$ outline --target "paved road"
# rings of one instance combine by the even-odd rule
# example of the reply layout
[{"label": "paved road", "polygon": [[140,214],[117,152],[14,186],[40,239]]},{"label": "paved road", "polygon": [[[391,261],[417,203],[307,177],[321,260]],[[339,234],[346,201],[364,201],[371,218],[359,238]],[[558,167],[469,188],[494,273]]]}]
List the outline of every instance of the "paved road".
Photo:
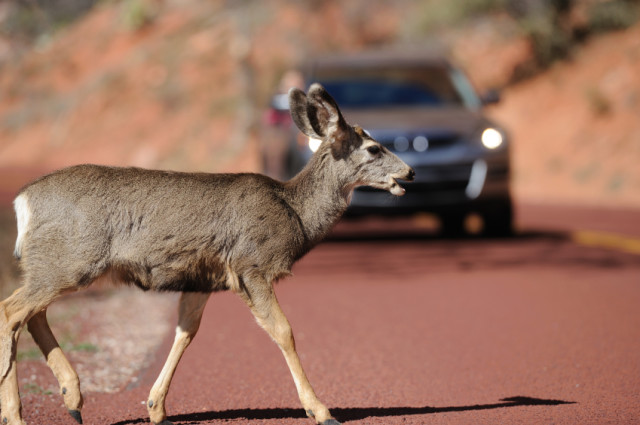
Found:
[{"label": "paved road", "polygon": [[[442,239],[421,228],[420,222],[394,223],[401,236],[378,235],[357,238],[343,225],[341,234],[305,257],[294,269],[295,276],[277,285],[278,297],[293,326],[301,358],[316,392],[344,424],[619,424],[640,423],[640,250],[640,213],[528,206],[519,208],[520,236],[508,239]],[[205,312],[202,329],[182,360],[167,402],[172,420],[177,424],[310,424],[299,407],[294,386],[279,350],[257,326],[244,305],[230,293],[212,296]],[[141,374],[139,385],[118,394],[88,394],[84,411],[85,423],[126,425],[147,422],[146,410],[142,403],[170,347],[170,335],[150,368]],[[30,395],[24,409],[29,424],[72,424],[58,399]],[[363,232],[376,223],[361,225]]]}]

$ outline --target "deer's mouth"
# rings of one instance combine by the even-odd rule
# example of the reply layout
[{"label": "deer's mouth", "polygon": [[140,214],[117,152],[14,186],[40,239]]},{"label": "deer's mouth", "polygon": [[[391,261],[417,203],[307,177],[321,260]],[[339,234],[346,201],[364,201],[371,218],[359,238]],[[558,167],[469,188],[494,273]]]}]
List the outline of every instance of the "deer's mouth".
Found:
[{"label": "deer's mouth", "polygon": [[401,196],[405,194],[405,189],[399,184],[395,178],[391,178],[390,184],[388,189],[387,190],[392,194],[397,196]]},{"label": "deer's mouth", "polygon": [[390,181],[386,189],[392,194],[397,196],[401,196],[405,194],[406,190],[398,183],[397,178],[406,181],[413,181],[415,176],[415,171],[410,167],[409,170],[405,175],[395,175],[390,177]]}]

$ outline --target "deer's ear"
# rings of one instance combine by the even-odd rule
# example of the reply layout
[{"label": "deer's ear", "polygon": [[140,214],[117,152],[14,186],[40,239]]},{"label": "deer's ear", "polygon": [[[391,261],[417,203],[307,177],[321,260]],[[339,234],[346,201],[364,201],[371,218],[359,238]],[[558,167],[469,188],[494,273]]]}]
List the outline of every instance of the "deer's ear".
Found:
[{"label": "deer's ear", "polygon": [[342,115],[335,100],[329,94],[320,84],[315,83],[311,85],[308,94],[308,115],[310,123],[315,132],[323,136],[332,143],[336,142],[341,143],[349,133],[349,127]]},{"label": "deer's ear", "polygon": [[318,139],[322,139],[322,135],[317,133],[312,126],[309,117],[309,108],[307,96],[302,90],[295,88],[291,88],[288,95],[290,112],[292,119],[300,131],[309,137]]},{"label": "deer's ear", "polygon": [[308,137],[329,141],[331,145],[331,150],[335,158],[344,156],[349,150],[349,143],[350,127],[344,119],[335,101],[320,84],[314,83],[310,88],[307,95],[299,89],[293,88],[289,91],[289,103],[291,115],[297,127]]}]

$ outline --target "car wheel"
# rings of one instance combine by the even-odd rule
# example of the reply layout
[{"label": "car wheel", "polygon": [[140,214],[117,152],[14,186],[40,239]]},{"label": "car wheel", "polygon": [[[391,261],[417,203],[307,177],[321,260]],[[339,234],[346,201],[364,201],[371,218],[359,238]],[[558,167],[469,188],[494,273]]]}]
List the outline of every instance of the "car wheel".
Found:
[{"label": "car wheel", "polygon": [[484,226],[484,234],[487,236],[501,237],[513,235],[513,209],[510,201],[505,202],[495,206],[487,211],[483,214]]},{"label": "car wheel", "polygon": [[440,215],[441,229],[441,234],[448,237],[459,237],[465,234],[464,222],[465,214],[457,212],[451,212]]}]

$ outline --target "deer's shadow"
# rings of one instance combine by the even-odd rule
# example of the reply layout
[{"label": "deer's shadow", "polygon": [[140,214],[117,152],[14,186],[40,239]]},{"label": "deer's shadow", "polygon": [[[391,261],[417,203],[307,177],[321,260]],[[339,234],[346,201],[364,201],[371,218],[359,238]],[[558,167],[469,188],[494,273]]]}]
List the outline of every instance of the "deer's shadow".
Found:
[{"label": "deer's shadow", "polygon": [[[469,411],[485,410],[523,406],[555,406],[576,403],[571,401],[543,399],[521,396],[517,396],[502,399],[497,403],[462,406],[436,407],[427,406],[423,407],[370,407],[336,408],[330,409],[335,418],[342,422],[356,421],[371,417],[386,417]],[[293,409],[287,408],[265,408],[263,409],[236,409],[182,414],[169,417],[169,421],[176,422],[196,423],[215,420],[247,419],[252,420],[286,419],[290,418],[299,419],[307,417],[302,408]],[[148,422],[147,417],[130,420],[121,421],[111,425],[127,425]]]}]

